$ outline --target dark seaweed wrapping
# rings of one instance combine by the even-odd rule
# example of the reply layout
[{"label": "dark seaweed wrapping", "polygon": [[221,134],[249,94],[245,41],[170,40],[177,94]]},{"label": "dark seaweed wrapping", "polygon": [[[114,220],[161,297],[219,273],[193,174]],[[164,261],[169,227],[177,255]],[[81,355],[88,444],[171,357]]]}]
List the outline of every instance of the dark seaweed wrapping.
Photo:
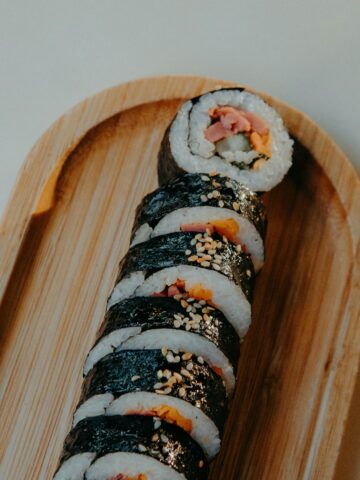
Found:
[{"label": "dark seaweed wrapping", "polygon": [[[188,259],[191,255],[196,254],[196,250],[195,246],[191,245],[191,241],[195,238],[196,234],[185,232],[176,232],[152,238],[145,242],[133,246],[122,260],[120,264],[120,270],[117,282],[126,276],[137,271],[145,271],[147,276],[162,269],[182,265],[187,265],[216,271],[212,263],[207,267],[201,267],[200,264],[189,261]],[[222,246],[217,249],[217,254],[221,255],[222,261],[218,273],[222,274],[232,281],[242,289],[247,299],[251,302],[255,277],[254,270],[251,258],[248,254],[238,251],[233,244],[223,242],[222,238],[217,235],[212,235],[213,239],[221,242]],[[189,255],[184,252],[191,251]]]},{"label": "dark seaweed wrapping", "polygon": [[78,423],[74,429],[69,433],[65,441],[62,462],[74,455],[87,452],[95,452],[99,458],[105,454],[119,452],[138,453],[152,457],[182,474],[189,480],[206,480],[208,476],[208,463],[201,449],[183,430],[176,426],[162,421],[160,427],[156,428],[154,419],[150,417],[134,416],[102,416],[87,418]]},{"label": "dark seaweed wrapping", "polygon": [[[155,393],[155,384],[162,382],[167,382],[165,378],[159,379],[156,372],[168,370],[179,373],[183,379],[183,383],[177,383],[172,386],[172,390],[169,395],[184,400],[201,409],[208,417],[212,419],[221,433],[227,413],[227,397],[223,380],[204,362],[200,363],[194,355],[188,362],[182,359],[177,363],[170,363],[160,350],[132,350],[115,352],[106,356],[98,362],[88,374],[84,380],[80,404],[94,395],[112,393],[116,398],[126,393],[142,391]],[[180,371],[186,368],[190,360],[192,364],[191,378],[184,376]],[[180,396],[179,391],[182,386],[188,386],[192,388],[185,388],[185,395]]]},{"label": "dark seaweed wrapping", "polygon": [[[267,221],[265,207],[258,195],[236,181],[228,177],[217,175],[211,177],[206,174],[188,173],[181,176],[172,182],[158,189],[144,197],[141,203],[137,208],[132,234],[132,239],[140,226],[147,223],[153,228],[164,216],[177,209],[204,206],[224,208],[236,211],[233,206],[234,202],[238,205],[239,209],[237,212],[249,220],[255,227],[263,240],[265,237]],[[210,198],[205,201],[201,198],[213,192],[216,190],[220,195],[215,198]],[[219,207],[219,202],[223,202],[223,207]],[[203,177],[209,179],[207,182]]]},{"label": "dark seaweed wrapping", "polygon": [[[179,301],[173,298],[151,297],[135,297],[124,300],[112,306],[107,313],[103,323],[98,333],[96,344],[105,336],[118,329],[130,327],[141,327],[142,331],[153,329],[166,328],[175,328],[174,324],[175,320],[174,315],[181,313],[187,318],[189,315]],[[239,338],[234,328],[226,318],[222,312],[217,309],[212,309],[207,316],[207,320],[200,321],[198,330],[191,327],[190,332],[201,335],[209,340],[217,346],[226,356],[236,370],[240,352],[240,343]],[[185,330],[185,323],[176,328],[180,330]],[[196,310],[201,315],[203,307]]]}]

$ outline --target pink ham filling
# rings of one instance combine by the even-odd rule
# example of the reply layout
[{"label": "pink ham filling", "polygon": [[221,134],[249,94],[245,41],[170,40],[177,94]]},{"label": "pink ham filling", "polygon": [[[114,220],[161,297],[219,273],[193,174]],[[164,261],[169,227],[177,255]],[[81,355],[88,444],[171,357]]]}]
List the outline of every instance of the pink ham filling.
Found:
[{"label": "pink ham filling", "polygon": [[262,136],[267,134],[269,130],[267,126],[263,120],[252,112],[247,112],[228,106],[222,106],[209,109],[209,115],[214,119],[220,119],[207,128],[204,133],[206,139],[213,143],[236,134],[245,132],[246,133],[255,132]]}]

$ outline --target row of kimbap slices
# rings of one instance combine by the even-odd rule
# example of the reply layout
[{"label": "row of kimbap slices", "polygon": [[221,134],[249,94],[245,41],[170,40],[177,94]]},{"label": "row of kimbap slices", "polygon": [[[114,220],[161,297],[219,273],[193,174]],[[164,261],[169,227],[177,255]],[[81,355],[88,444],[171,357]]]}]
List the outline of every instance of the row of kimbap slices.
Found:
[{"label": "row of kimbap slices", "polygon": [[[198,480],[208,478],[208,463],[219,451],[230,398],[234,389],[241,340],[248,330],[251,320],[251,306],[255,276],[264,263],[264,241],[266,230],[266,213],[261,199],[235,178],[203,168],[205,171],[184,173],[145,197],[137,209],[129,251],[121,261],[117,281],[108,301],[108,308],[94,345],[86,359],[81,397],[73,418],[73,427],[66,440],[63,455],[54,480]],[[166,162],[160,151],[159,173]],[[175,161],[168,160],[167,165],[172,169]],[[255,126],[260,122],[249,115]],[[277,150],[269,140],[273,153]],[[169,141],[167,132],[163,143]]]}]

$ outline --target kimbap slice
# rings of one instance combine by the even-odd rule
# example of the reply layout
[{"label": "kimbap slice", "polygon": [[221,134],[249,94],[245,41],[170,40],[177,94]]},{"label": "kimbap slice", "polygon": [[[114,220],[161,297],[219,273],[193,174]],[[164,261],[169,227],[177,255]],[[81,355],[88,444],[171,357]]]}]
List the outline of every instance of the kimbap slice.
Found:
[{"label": "kimbap slice", "polygon": [[235,369],[238,362],[240,350],[239,338],[235,330],[222,313],[203,300],[197,301],[180,290],[181,286],[178,282],[178,286],[174,285],[170,290],[171,298],[167,289],[166,296],[156,297],[135,297],[126,299],[112,306],[107,312],[103,323],[99,331],[96,343],[90,351],[84,366],[84,374],[86,375],[97,361],[118,348],[128,339],[148,330],[167,328],[172,328],[181,331],[187,331],[204,337],[217,346],[229,360]]},{"label": "kimbap slice", "polygon": [[242,245],[244,251],[250,254],[256,271],[260,270],[264,262],[264,241],[267,221],[265,208],[259,196],[234,180],[226,176],[189,173],[179,177],[174,181],[159,188],[145,197],[137,209],[132,236],[132,245],[145,241],[152,237],[178,231],[188,231],[203,232],[207,230],[212,234],[216,232],[233,243]]},{"label": "kimbap slice", "polygon": [[136,475],[144,475],[146,480],[168,480],[172,479],[205,480],[208,476],[208,466],[206,458],[200,447],[183,430],[176,426],[162,421],[158,418],[135,415],[123,416],[116,415],[112,416],[100,416],[87,418],[78,423],[68,435],[65,441],[60,467],[53,480],[98,479],[102,478],[107,480],[122,475],[126,478]]},{"label": "kimbap slice", "polygon": [[201,95],[184,103],[167,129],[159,151],[158,174],[160,184],[165,184],[177,176],[186,172],[195,173],[208,173],[215,172],[226,175],[255,191],[269,191],[280,182],[291,166],[293,142],[290,138],[281,118],[273,108],[258,96],[239,87],[221,89]]},{"label": "kimbap slice", "polygon": [[229,243],[226,237],[204,233],[177,232],[152,238],[147,241],[132,247],[121,262],[119,277],[108,302],[108,308],[130,296],[143,296],[162,295],[164,290],[180,281],[191,298],[205,300],[221,310],[235,329],[240,337],[246,333],[251,321],[251,304],[255,275],[253,266],[250,256],[242,251],[241,246]]},{"label": "kimbap slice", "polygon": [[74,426],[85,417],[101,415],[123,415],[136,414],[156,416],[163,420],[177,425],[191,435],[203,449],[210,459],[218,453],[220,446],[220,436],[222,432],[227,412],[227,396],[223,381],[201,357],[197,357],[188,352],[181,354],[164,349],[162,350],[142,350],[122,351],[110,354],[98,362],[85,378],[81,399],[74,417]]}]

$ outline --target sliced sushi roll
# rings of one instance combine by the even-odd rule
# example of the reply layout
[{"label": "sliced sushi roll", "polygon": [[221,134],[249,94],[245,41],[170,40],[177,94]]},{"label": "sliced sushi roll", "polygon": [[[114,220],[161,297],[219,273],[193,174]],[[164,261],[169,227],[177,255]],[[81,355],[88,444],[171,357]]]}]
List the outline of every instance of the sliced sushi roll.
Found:
[{"label": "sliced sushi roll", "polygon": [[199,446],[180,428],[155,418],[142,416],[102,416],[87,418],[78,423],[66,438],[60,466],[53,480],[116,480],[122,479],[161,480],[206,480],[208,476],[208,466],[206,458]]},{"label": "sliced sushi roll", "polygon": [[201,357],[198,358],[190,353],[175,353],[164,348],[160,350],[136,350],[115,352],[105,357],[97,363],[84,380],[81,400],[74,416],[74,426],[84,418],[91,416],[106,415],[123,415],[136,414],[156,416],[163,420],[177,425],[191,435],[210,459],[218,453],[220,446],[220,439],[227,412],[227,396],[223,380],[204,361]]},{"label": "sliced sushi roll", "polygon": [[250,253],[256,272],[262,267],[264,260],[264,240],[267,221],[265,208],[258,195],[229,177],[217,175],[195,174],[189,173],[181,176],[174,181],[159,188],[145,197],[137,209],[132,235],[132,245],[145,241],[152,237],[178,231],[188,231],[203,232],[207,230],[212,234],[215,232],[226,237],[234,244],[242,244],[244,251]]},{"label": "sliced sushi roll", "polygon": [[185,172],[218,173],[226,175],[255,191],[268,191],[280,182],[292,164],[292,148],[293,142],[290,138],[281,118],[273,108],[256,95],[238,87],[232,87],[210,92],[185,102],[176,115],[166,132],[159,151],[158,174],[160,184],[164,184]]},{"label": "sliced sushi roll", "polygon": [[239,338],[234,328],[220,311],[211,306],[204,300],[197,301],[180,292],[179,287],[173,286],[170,290],[171,297],[135,297],[126,299],[112,306],[108,311],[98,334],[97,341],[89,353],[84,368],[84,375],[88,373],[97,361],[118,348],[127,340],[145,331],[164,328],[168,329],[172,328],[181,331],[190,332],[204,337],[218,347],[230,361],[234,368],[237,366],[240,348]]},{"label": "sliced sushi roll", "polygon": [[244,335],[249,327],[251,316],[251,302],[255,275],[253,266],[250,256],[242,251],[241,245],[234,245],[228,242],[227,238],[216,235],[210,236],[207,232],[197,234],[185,232],[177,232],[152,238],[131,248],[120,264],[120,272],[115,286],[108,302],[108,308],[130,296],[150,296],[156,294],[160,294],[170,286],[175,285],[180,281],[191,298],[206,300],[221,310],[237,332],[240,337]]}]

